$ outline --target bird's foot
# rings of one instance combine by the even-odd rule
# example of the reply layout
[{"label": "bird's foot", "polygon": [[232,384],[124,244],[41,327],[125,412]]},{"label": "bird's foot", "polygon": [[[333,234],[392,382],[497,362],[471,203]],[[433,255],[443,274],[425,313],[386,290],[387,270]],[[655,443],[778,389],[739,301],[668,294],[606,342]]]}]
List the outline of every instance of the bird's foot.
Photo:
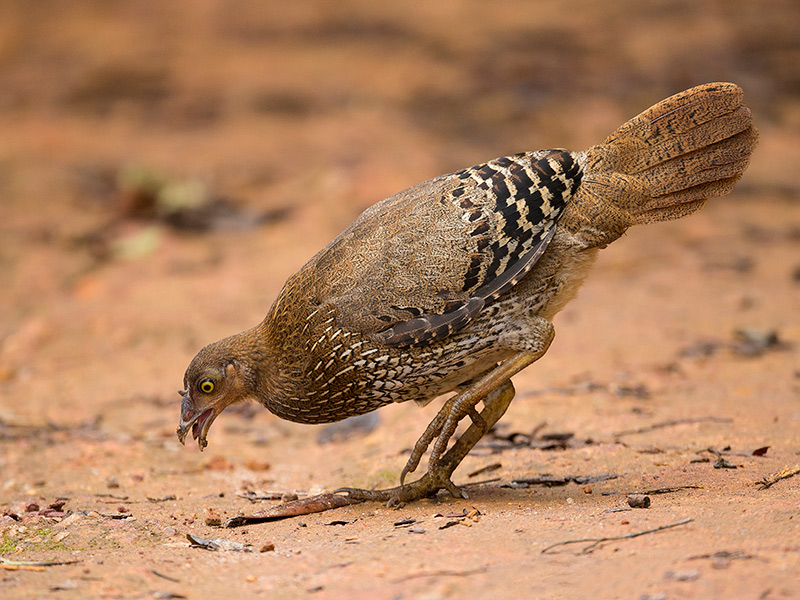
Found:
[{"label": "bird's foot", "polygon": [[406,464],[401,473],[400,480],[403,485],[406,476],[416,470],[424,454],[433,441],[433,446],[429,460],[429,472],[437,468],[450,440],[454,434],[459,423],[465,416],[469,415],[473,424],[482,429],[484,433],[488,430],[486,422],[474,407],[481,398],[473,398],[465,393],[449,399],[440,410],[417,441]]},{"label": "bird's foot", "polygon": [[467,498],[466,493],[455,485],[450,478],[451,474],[441,468],[433,471],[429,471],[419,479],[409,483],[402,484],[393,488],[378,490],[370,490],[355,488],[340,488],[334,493],[345,493],[351,498],[357,500],[385,502],[389,507],[393,507],[424,498],[433,496],[442,489],[446,489],[456,498]]},{"label": "bird's foot", "polygon": [[[514,396],[514,388],[510,381],[507,381],[487,395],[484,401],[484,409],[478,414],[473,405],[456,420],[442,446],[436,461],[429,462],[427,473],[417,480],[409,483],[403,483],[402,478],[409,471],[408,464],[403,470],[400,486],[383,490],[368,490],[353,488],[340,488],[337,492],[347,493],[351,498],[368,501],[387,502],[389,506],[394,506],[434,495],[444,488],[457,498],[467,498],[466,493],[452,482],[451,477],[456,468],[487,431],[502,417]],[[452,410],[445,411],[446,404],[420,439],[421,442],[429,432],[439,430],[439,434],[434,450],[441,440],[442,433],[446,433],[450,427],[448,423]],[[469,414],[472,418],[472,423],[447,452],[443,453],[449,439],[453,434],[455,427],[464,414]],[[418,457],[413,468],[420,462]],[[442,425],[435,424],[440,420]],[[431,443],[427,441],[425,448]]]}]

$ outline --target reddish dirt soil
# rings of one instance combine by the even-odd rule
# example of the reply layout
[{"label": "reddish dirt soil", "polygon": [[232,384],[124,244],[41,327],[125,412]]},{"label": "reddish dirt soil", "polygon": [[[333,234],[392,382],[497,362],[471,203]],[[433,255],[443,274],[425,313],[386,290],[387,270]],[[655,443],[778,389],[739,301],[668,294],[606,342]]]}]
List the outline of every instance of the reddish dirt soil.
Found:
[{"label": "reddish dirt soil", "polygon": [[[0,541],[0,595],[4,598],[296,598],[441,599],[471,597],[570,598],[800,598],[800,475],[761,490],[756,481],[800,463],[800,9],[793,0],[692,2],[431,2],[89,1],[7,1],[0,5]],[[248,496],[320,493],[343,485],[394,486],[409,449],[440,405],[386,407],[360,434],[286,423],[253,405],[226,411],[212,428],[207,452],[180,446],[175,436],[183,371],[200,346],[258,323],[285,279],[372,202],[428,178],[510,152],[547,147],[582,148],[598,142],[624,120],[671,93],[714,79],[742,84],[762,135],[751,166],[735,193],[685,221],[635,229],[604,252],[579,297],[556,320],[557,338],[546,357],[516,378],[517,397],[497,430],[468,457],[455,475],[456,483],[497,480],[468,487],[469,501],[440,496],[395,509],[371,503],[229,530],[208,523],[278,504]],[[548,475],[561,478],[617,475],[602,481],[521,487],[512,481]],[[229,540],[252,552],[192,548],[186,535]],[[573,540],[624,536],[682,522],[671,529],[597,544],[550,545]],[[658,489],[648,509],[628,509],[625,493]],[[54,566],[18,565],[19,560],[65,562]],[[712,447],[734,468],[719,468]]]}]

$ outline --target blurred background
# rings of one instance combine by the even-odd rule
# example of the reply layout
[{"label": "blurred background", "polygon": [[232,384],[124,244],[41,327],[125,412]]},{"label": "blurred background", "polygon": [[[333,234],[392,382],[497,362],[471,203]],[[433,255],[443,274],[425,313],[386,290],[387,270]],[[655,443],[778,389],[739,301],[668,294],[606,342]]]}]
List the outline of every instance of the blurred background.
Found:
[{"label": "blurred background", "polygon": [[[516,597],[596,597],[599,584],[616,586],[614,597],[684,598],[693,584],[698,597],[787,597],[796,592],[797,487],[777,485],[762,495],[751,482],[797,462],[800,380],[800,2],[739,0],[396,0],[0,0],[0,509],[0,550],[8,556],[80,559],[84,563],[33,574],[5,572],[0,587],[15,597],[42,597],[59,589],[77,597],[185,597],[193,587],[211,598],[259,589],[275,599],[326,589],[319,597],[378,598],[496,596],[498,583]],[[488,466],[504,483],[519,475],[620,473],[619,479],[592,486],[522,490],[486,485],[474,496],[490,527],[458,528],[400,537],[397,512],[351,507],[349,538],[324,514],[298,529],[293,520],[234,533],[258,549],[271,538],[278,551],[235,561],[188,548],[185,534],[228,535],[209,523],[254,507],[247,500],[262,491],[302,492],[395,485],[409,450],[438,407],[390,406],[372,415],[357,433],[285,423],[256,406],[231,407],[214,423],[206,453],[180,446],[175,436],[184,369],[201,346],[259,323],[286,279],[373,202],[429,178],[511,153],[558,146],[578,150],[600,142],[624,121],[671,94],[701,83],[722,80],[741,84],[762,136],[750,167],[734,192],[686,220],[633,229],[604,251],[577,299],[555,318],[557,337],[545,358],[514,378],[518,393],[495,436],[468,457],[454,479],[459,484]],[[666,534],[608,558],[538,553],[548,543],[605,532],[648,528],[688,515],[698,518],[687,534]],[[705,489],[653,500],[662,509],[611,515],[605,508],[625,497],[601,495],[667,484]],[[708,447],[770,450],[766,457],[737,453],[740,471],[716,470],[697,453]],[[715,551],[733,558],[759,558],[702,570],[696,584],[663,574],[688,569]],[[508,448],[511,439],[537,439],[543,430],[565,444]],[[426,500],[403,512],[425,520],[437,509]],[[409,572],[457,574],[468,567],[473,576],[411,579]]]},{"label": "blurred background", "polygon": [[[175,397],[185,365],[200,346],[260,321],[286,278],[372,202],[425,179],[508,153],[550,147],[583,148],[598,142],[623,121],[668,95],[704,81],[729,80],[741,84],[762,134],[761,145],[735,197],[750,201],[734,211],[740,231],[759,216],[796,206],[800,192],[800,4],[793,0],[619,1],[440,0],[436,2],[205,0],[75,0],[2,0],[0,8],[0,419],[77,421],[144,397],[178,416]],[[797,227],[778,215],[790,253],[785,271],[797,268]],[[719,261],[746,261],[732,235],[716,250]],[[689,231],[695,240],[716,224],[711,217],[667,231]],[[157,418],[159,433],[171,437],[173,424]]]}]

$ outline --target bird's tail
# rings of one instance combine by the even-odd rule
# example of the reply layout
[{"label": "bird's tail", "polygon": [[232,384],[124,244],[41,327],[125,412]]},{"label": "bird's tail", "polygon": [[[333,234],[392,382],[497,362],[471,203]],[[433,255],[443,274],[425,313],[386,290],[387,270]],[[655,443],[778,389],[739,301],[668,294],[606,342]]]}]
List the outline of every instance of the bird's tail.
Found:
[{"label": "bird's tail", "polygon": [[739,87],[730,83],[709,83],[682,92],[660,102],[622,125],[602,143],[587,150],[585,175],[565,222],[591,246],[605,245],[620,236],[630,225],[677,219],[701,209],[709,198],[729,194],[747,166],[758,137],[749,109],[741,104],[743,93]]}]

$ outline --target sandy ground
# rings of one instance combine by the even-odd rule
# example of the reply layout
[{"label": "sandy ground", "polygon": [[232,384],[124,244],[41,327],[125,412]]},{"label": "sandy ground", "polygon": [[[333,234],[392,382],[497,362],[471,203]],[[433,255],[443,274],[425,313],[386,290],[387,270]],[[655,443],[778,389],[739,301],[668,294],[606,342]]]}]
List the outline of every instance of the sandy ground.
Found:
[{"label": "sandy ground", "polygon": [[[82,1],[64,4],[7,0],[0,4],[0,555],[2,598],[296,598],[434,599],[472,597],[579,598],[799,598],[800,590],[800,475],[763,489],[756,482],[800,463],[800,9],[796,2],[624,2],[357,2]],[[694,84],[729,79],[743,86],[763,137],[750,169],[733,195],[682,222],[635,229],[604,252],[578,299],[556,318],[557,338],[545,359],[515,378],[518,394],[499,428],[464,461],[454,478],[469,485],[469,501],[442,495],[394,510],[374,503],[230,530],[213,522],[270,506],[289,493],[304,497],[343,485],[394,486],[409,449],[439,406],[389,406],[351,432],[284,423],[256,406],[226,411],[213,428],[205,454],[175,439],[183,371],[200,346],[257,323],[289,275],[374,201],[427,178],[511,152],[546,147],[586,148],[651,103]],[[191,546],[186,534],[236,543],[215,552]],[[629,509],[626,493],[650,491],[650,508]],[[561,542],[625,536],[671,525],[675,527],[624,539],[547,547]],[[564,485],[522,484],[549,474]],[[18,561],[68,562],[36,567]]]}]

